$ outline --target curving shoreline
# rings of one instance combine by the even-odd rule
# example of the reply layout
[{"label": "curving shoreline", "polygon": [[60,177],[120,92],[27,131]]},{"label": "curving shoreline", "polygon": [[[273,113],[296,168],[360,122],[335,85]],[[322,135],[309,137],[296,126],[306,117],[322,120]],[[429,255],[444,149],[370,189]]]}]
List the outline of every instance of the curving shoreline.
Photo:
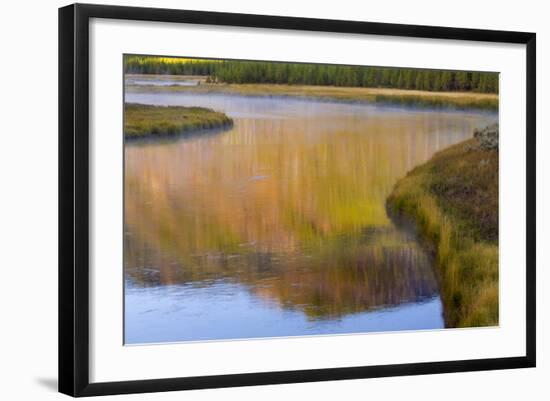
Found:
[{"label": "curving shoreline", "polygon": [[180,135],[203,130],[221,128],[230,128],[233,124],[233,120],[223,113],[209,109],[200,107],[166,106],[157,106],[133,103],[125,103],[125,107],[124,136],[126,140],[157,137],[163,137]]},{"label": "curving shoreline", "polygon": [[486,147],[485,136],[477,134],[484,131],[476,131],[476,138],[473,138],[438,152],[426,163],[413,169],[396,184],[387,201],[388,207],[392,212],[407,216],[416,222],[420,233],[429,248],[435,255],[440,282],[446,327],[496,326],[499,322],[498,302],[499,298],[498,287],[498,148]]}]

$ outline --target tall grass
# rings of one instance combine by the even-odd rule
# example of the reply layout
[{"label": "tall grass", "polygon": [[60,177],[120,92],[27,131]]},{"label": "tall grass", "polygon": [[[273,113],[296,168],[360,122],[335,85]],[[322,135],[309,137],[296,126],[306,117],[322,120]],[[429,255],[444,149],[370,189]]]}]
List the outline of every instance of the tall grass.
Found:
[{"label": "tall grass", "polygon": [[155,136],[169,136],[181,134],[196,130],[205,129],[226,127],[232,125],[232,119],[222,113],[205,108],[197,107],[167,106],[157,106],[129,103],[125,103],[124,126],[124,134],[127,139]]},{"label": "tall grass", "polygon": [[[388,204],[393,211],[411,216],[417,223],[421,233],[435,253],[441,284],[441,291],[447,327],[493,326],[499,323],[498,260],[498,209],[486,211],[490,206],[482,207],[476,212],[471,212],[472,204],[478,204],[480,198],[489,197],[488,201],[498,201],[498,151],[485,151],[474,148],[475,144],[474,140],[457,145],[439,153],[429,162],[413,170],[404,178],[398,182],[388,200]],[[445,179],[451,188],[441,191],[436,185]],[[453,192],[460,202],[450,202],[448,198]],[[473,174],[478,177],[477,181],[468,179]],[[487,218],[486,213],[492,213],[497,215]],[[495,174],[490,174],[491,170],[497,172],[495,181]],[[485,227],[492,224],[497,227]]]},{"label": "tall grass", "polygon": [[432,93],[429,95],[414,95],[410,94],[390,95],[375,95],[374,102],[376,103],[397,105],[421,107],[434,108],[438,109],[443,108],[451,108],[460,110],[473,109],[477,109],[491,111],[498,111],[499,103],[497,97],[493,98],[485,97],[478,97],[465,94],[461,97],[457,96],[439,96]]},{"label": "tall grass", "polygon": [[269,84],[203,84],[195,86],[145,86],[127,85],[127,92],[184,92],[236,94],[246,96],[270,97],[274,96],[308,98],[324,100],[348,102],[358,102],[441,109],[475,109],[491,111],[497,111],[499,106],[499,99],[497,94],[462,92],[440,92],[382,88],[357,88],[326,86]]}]

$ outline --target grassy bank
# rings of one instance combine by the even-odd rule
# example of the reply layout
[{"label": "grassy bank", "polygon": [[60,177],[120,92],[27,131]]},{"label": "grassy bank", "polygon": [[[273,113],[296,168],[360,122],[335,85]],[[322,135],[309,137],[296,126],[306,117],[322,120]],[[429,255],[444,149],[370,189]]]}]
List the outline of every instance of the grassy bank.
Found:
[{"label": "grassy bank", "polygon": [[232,119],[222,113],[208,109],[199,107],[163,106],[157,106],[129,103],[125,103],[125,109],[124,136],[128,139],[156,136],[168,136],[181,134],[202,129],[218,128],[232,126]]},{"label": "grassy bank", "polygon": [[408,105],[422,107],[468,109],[478,109],[492,111],[498,110],[498,94],[464,92],[440,92],[413,90],[381,88],[346,87],[326,86],[294,85],[272,84],[213,84],[203,83],[196,86],[147,86],[127,85],[126,92],[181,92],[234,94],[248,96],[287,96],[351,102],[362,102],[388,104]]},{"label": "grassy bank", "polygon": [[393,211],[411,216],[418,224],[420,231],[434,251],[439,269],[446,324],[450,327],[489,326],[498,325],[498,150],[486,150],[481,148],[475,138],[438,152],[429,162],[414,169],[404,178],[398,182],[388,200],[388,205]]}]

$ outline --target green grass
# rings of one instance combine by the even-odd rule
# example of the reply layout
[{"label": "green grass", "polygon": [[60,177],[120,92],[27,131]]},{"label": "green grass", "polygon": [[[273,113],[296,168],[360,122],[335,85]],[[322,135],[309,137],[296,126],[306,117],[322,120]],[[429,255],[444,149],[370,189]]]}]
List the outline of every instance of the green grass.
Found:
[{"label": "green grass", "polygon": [[129,103],[125,103],[125,113],[124,134],[126,139],[163,136],[172,136],[199,130],[206,129],[227,127],[232,125],[232,119],[222,113],[209,109],[198,107],[166,106],[157,106]]},{"label": "green grass", "polygon": [[408,94],[396,94],[384,95],[386,94],[375,95],[374,103],[407,106],[411,106],[424,108],[447,109],[466,110],[473,109],[489,111],[498,111],[498,97],[494,96],[479,96],[478,94],[464,93],[460,96],[443,96],[438,93],[430,92],[422,95]]},{"label": "green grass", "polygon": [[127,85],[125,89],[129,92],[180,92],[203,93],[220,93],[262,97],[279,96],[284,96],[348,102],[360,102],[380,104],[391,104],[430,108],[473,109],[492,111],[498,110],[499,104],[499,99],[497,94],[465,92],[438,92],[414,90],[379,88],[346,87],[302,85],[266,84],[213,84],[201,83],[201,85],[193,86],[149,86]]},{"label": "green grass", "polygon": [[410,216],[417,222],[420,231],[435,253],[439,272],[446,324],[449,327],[495,326],[499,323],[498,301],[498,150],[481,150],[474,138],[439,152],[427,163],[416,168],[398,182],[388,200],[388,205],[393,211]]}]

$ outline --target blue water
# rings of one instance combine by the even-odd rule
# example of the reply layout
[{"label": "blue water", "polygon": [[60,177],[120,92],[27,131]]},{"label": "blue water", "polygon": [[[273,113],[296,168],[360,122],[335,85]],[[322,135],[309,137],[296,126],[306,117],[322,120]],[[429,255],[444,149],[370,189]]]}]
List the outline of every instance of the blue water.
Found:
[{"label": "blue water", "polygon": [[385,331],[434,329],[443,328],[441,300],[437,296],[417,302],[355,314],[348,315],[338,319],[322,320],[308,319],[301,311],[289,308],[285,309],[276,303],[254,297],[243,285],[220,282],[203,288],[184,285],[150,288],[133,288],[129,284],[126,289],[125,344],[176,342],[189,340],[196,341],[315,335],[377,332]]}]

